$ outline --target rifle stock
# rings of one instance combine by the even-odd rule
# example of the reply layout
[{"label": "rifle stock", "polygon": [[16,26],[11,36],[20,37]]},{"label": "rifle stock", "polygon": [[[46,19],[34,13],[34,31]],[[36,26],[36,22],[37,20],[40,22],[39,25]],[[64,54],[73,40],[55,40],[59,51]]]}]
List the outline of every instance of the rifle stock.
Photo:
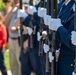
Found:
[{"label": "rifle stock", "polygon": [[[49,56],[49,50],[46,54],[46,72],[50,72],[50,67]],[[50,45],[49,44],[48,36],[47,34],[46,40],[46,44]]]},{"label": "rifle stock", "polygon": [[[42,42],[42,37],[39,42],[39,53],[38,51],[39,56],[42,56],[43,54],[43,50],[42,45],[43,47]],[[41,17],[40,22],[40,27],[39,31],[42,36],[43,26],[43,19]],[[40,7],[44,7],[44,0],[41,0],[40,3]]]},{"label": "rifle stock", "polygon": [[[30,48],[33,48],[33,43],[34,45],[33,40],[33,32],[30,36]],[[34,16],[30,15],[31,18],[30,22],[30,26],[33,30],[33,17]],[[32,6],[33,4],[33,0],[30,0],[29,4]]]},{"label": "rifle stock", "polygon": [[[51,75],[56,75],[56,54],[55,56],[56,52],[55,49],[56,51],[55,46],[55,32],[53,32],[52,39],[51,47],[52,46],[51,48],[52,54],[54,58],[54,60],[52,60],[51,67]],[[53,18],[57,18],[57,0],[51,0],[52,4],[51,2],[51,17]]]},{"label": "rifle stock", "polygon": [[[50,68],[49,57],[49,52],[47,52],[46,55],[46,72],[50,72]],[[47,0],[47,15],[51,15],[51,0]],[[47,25],[47,36],[46,41],[48,42],[46,42],[49,46],[49,40],[50,42],[49,37],[49,27]]]},{"label": "rifle stock", "polygon": [[46,55],[46,72],[50,72],[50,68],[49,57],[49,52],[47,52]]}]

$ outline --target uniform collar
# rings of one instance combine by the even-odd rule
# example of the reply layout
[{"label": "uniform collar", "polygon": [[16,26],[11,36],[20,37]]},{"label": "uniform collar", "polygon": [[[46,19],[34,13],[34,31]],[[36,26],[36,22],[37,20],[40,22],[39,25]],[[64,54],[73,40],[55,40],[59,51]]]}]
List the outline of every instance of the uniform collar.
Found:
[{"label": "uniform collar", "polygon": [[65,2],[65,5],[69,5],[67,4],[72,0],[68,0],[68,2]]},{"label": "uniform collar", "polygon": [[37,6],[40,2],[40,0],[38,0],[36,3]]}]

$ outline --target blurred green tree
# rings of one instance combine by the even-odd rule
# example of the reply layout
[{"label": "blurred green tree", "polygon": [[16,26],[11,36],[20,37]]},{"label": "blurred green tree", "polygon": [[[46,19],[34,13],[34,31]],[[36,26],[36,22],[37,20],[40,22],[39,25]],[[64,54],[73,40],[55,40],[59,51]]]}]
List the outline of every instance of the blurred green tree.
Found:
[{"label": "blurred green tree", "polygon": [[0,0],[0,11],[2,11],[5,7],[4,2],[3,4],[3,0]]},{"label": "blurred green tree", "polygon": [[[0,0],[0,11],[2,11],[5,7],[4,2],[3,4],[3,0]],[[37,1],[39,0],[34,0],[34,5]],[[14,0],[12,0],[10,1],[12,2]],[[12,4],[13,4],[14,3],[12,3]]]}]

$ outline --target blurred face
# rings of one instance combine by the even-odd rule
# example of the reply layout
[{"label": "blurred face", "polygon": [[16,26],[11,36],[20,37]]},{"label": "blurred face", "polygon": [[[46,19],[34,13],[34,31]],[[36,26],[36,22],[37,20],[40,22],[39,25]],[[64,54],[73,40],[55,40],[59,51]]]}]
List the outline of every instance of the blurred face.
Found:
[{"label": "blurred face", "polygon": [[65,0],[65,2],[68,2],[68,0]]},{"label": "blurred face", "polygon": [[28,14],[28,10],[27,12],[28,7],[26,6],[24,6],[24,9],[27,14]]},{"label": "blurred face", "polygon": [[26,11],[28,7],[24,7],[24,8]]},{"label": "blurred face", "polygon": [[16,4],[20,2],[19,0],[14,0],[15,5]]},{"label": "blurred face", "polygon": [[6,2],[4,3],[6,7],[11,6],[11,2]]}]

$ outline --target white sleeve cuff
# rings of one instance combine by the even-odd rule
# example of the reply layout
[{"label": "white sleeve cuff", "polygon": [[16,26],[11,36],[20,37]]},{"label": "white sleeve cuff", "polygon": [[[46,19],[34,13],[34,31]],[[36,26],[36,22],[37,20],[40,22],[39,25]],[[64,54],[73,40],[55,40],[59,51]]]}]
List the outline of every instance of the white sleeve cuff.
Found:
[{"label": "white sleeve cuff", "polygon": [[37,12],[36,8],[33,6],[29,6],[27,10],[29,14],[33,15],[33,13]]}]

